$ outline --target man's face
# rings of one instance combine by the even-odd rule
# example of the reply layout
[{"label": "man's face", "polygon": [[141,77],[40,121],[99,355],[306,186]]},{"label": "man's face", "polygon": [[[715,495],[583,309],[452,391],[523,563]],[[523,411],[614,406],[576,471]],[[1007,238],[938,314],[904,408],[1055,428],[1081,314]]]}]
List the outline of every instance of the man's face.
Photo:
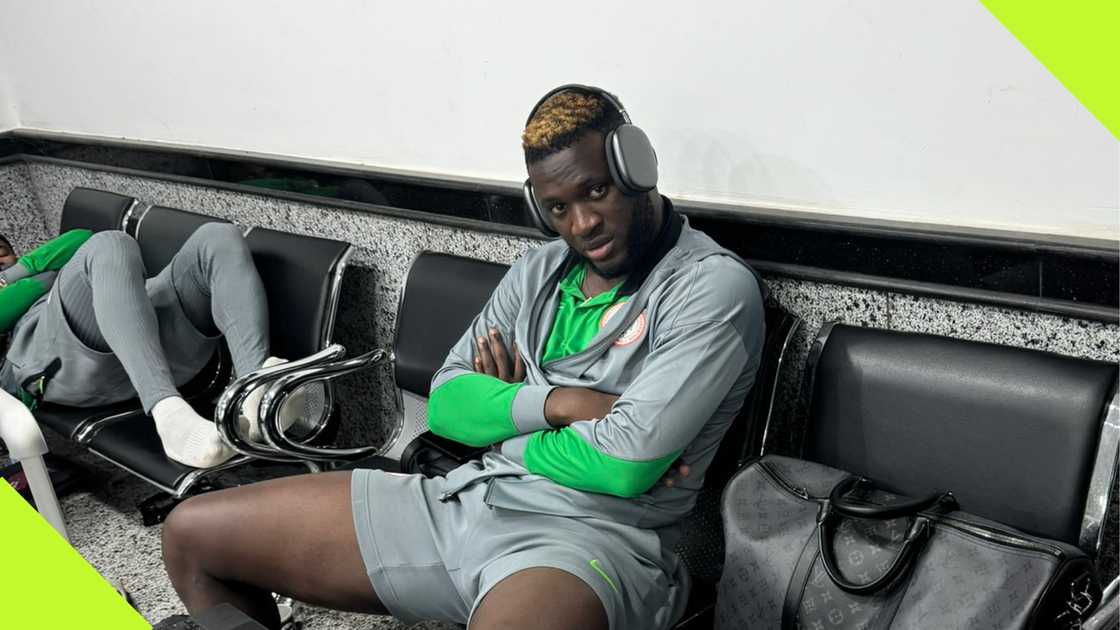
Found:
[{"label": "man's face", "polygon": [[597,132],[588,132],[567,148],[529,165],[528,174],[543,214],[576,255],[588,262],[596,273],[603,278],[613,278],[626,275],[645,252],[653,238],[653,207],[648,194],[628,198],[613,183],[606,160],[603,135]]},{"label": "man's face", "polygon": [[10,244],[0,239],[0,271],[9,268],[17,262],[17,257],[13,249]]}]

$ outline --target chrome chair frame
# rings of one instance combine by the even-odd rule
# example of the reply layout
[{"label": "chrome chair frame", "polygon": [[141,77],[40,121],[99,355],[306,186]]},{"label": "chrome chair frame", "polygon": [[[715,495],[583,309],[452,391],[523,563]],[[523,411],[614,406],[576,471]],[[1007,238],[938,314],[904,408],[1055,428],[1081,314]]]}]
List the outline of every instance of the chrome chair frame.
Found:
[{"label": "chrome chair frame", "polygon": [[[380,454],[388,445],[351,448],[325,448],[306,445],[316,435],[295,440],[288,436],[282,426],[279,412],[286,400],[299,388],[317,382],[325,381],[379,364],[392,357],[391,351],[377,349],[350,359],[345,358],[345,347],[333,344],[320,352],[302,359],[252,372],[236,379],[220,397],[215,412],[215,422],[222,438],[232,449],[245,456],[274,461],[305,464],[332,461],[349,461]],[[241,431],[239,417],[242,404],[251,391],[262,386],[267,388],[258,408],[259,416],[262,420],[264,443],[250,441]]]}]

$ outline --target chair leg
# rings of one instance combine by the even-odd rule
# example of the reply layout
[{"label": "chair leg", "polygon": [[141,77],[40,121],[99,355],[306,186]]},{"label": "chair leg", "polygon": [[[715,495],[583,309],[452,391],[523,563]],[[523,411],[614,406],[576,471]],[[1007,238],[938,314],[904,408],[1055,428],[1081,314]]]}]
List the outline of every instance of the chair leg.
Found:
[{"label": "chair leg", "polygon": [[0,437],[8,447],[13,460],[21,464],[40,514],[69,542],[62,511],[48,473],[43,457],[48,451],[44,437],[31,412],[16,398],[0,389]]},{"label": "chair leg", "polygon": [[54,527],[65,540],[69,541],[68,533],[65,524],[65,520],[42,455],[21,460],[20,461],[38,510],[45,520]]}]

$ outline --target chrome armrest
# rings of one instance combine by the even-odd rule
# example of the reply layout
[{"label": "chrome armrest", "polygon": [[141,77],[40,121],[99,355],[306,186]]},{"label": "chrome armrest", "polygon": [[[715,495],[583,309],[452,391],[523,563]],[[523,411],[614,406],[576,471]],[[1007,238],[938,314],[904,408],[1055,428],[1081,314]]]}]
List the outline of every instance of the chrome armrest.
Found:
[{"label": "chrome armrest", "polygon": [[241,434],[239,419],[241,408],[246,397],[259,386],[266,387],[272,382],[288,374],[307,368],[336,361],[345,355],[345,348],[337,344],[332,344],[323,350],[303,358],[266,368],[259,369],[239,377],[226,389],[220,397],[214,413],[214,421],[223,441],[240,454],[261,459],[284,462],[298,462],[302,460],[266,444],[261,444],[250,441],[247,436]]},{"label": "chrome armrest", "polygon": [[389,351],[378,349],[350,359],[345,359],[308,366],[288,371],[274,380],[260,402],[260,414],[264,438],[270,447],[288,456],[303,460],[326,461],[349,461],[379,454],[385,447],[328,448],[314,447],[290,439],[283,430],[279,412],[286,399],[297,389],[311,383],[333,379],[346,374],[374,366],[393,358]]},{"label": "chrome armrest", "polygon": [[1082,630],[1112,630],[1120,626],[1120,621],[1118,615],[1120,611],[1120,599],[1118,599],[1118,591],[1120,591],[1120,578],[1116,578],[1104,589],[1101,602],[1092,616],[1082,624]]}]

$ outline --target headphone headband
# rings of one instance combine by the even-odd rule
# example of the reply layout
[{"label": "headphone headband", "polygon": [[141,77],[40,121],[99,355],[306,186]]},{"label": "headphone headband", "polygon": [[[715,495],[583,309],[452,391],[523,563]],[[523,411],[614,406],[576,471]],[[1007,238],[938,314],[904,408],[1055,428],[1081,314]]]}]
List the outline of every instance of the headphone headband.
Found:
[{"label": "headphone headband", "polygon": [[538,100],[532,109],[524,125],[528,126],[542,104],[554,95],[561,92],[570,91],[575,91],[597,96],[602,98],[612,105],[621,116],[624,124],[631,124],[629,116],[621,102],[615,96],[608,92],[597,87],[580,84],[565,84],[551,90]]}]

